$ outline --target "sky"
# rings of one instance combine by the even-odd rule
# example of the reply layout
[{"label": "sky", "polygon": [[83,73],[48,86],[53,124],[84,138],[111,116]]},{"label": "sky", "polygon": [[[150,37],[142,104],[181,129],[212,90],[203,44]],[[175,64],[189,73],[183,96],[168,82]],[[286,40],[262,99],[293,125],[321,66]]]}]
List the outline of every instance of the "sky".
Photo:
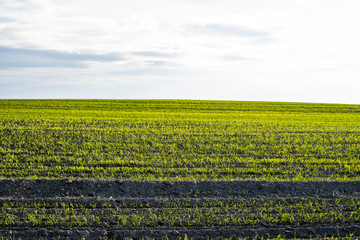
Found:
[{"label": "sky", "polygon": [[66,98],[123,99],[193,99],[341,103],[360,104],[360,31],[358,25],[360,21],[360,1],[354,0],[137,0],[0,0],[0,98]]}]

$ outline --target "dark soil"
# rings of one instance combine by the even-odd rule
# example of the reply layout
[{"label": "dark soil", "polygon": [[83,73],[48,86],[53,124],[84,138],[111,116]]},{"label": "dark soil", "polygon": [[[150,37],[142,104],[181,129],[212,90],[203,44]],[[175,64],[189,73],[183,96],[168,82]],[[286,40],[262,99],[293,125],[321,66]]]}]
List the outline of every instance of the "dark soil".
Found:
[{"label": "dark soil", "polygon": [[[89,180],[69,180],[65,179],[53,180],[40,180],[11,179],[7,180],[0,180],[0,203],[11,201],[15,202],[40,201],[54,202],[58,201],[86,204],[90,202],[102,204],[106,202],[114,203],[122,201],[134,202],[138,203],[164,200],[201,202],[207,199],[260,199],[265,200],[270,199],[305,199],[309,198],[326,199],[360,198],[360,181],[342,182],[314,182],[277,182],[255,181],[184,181],[179,182],[165,181],[111,181]],[[167,236],[171,239],[187,236],[194,239],[247,237],[252,238],[259,236],[267,238],[275,238],[280,235],[287,238],[316,238],[316,236],[346,236],[350,233],[360,236],[360,223],[355,222],[333,223],[278,225],[262,223],[256,225],[189,227],[173,227],[165,226],[160,223],[154,227],[132,227],[110,226],[72,227],[59,225],[50,227],[32,227],[25,224],[17,226],[0,225],[0,237],[8,237],[26,239],[123,239],[127,238],[138,239],[149,237],[158,239]]]},{"label": "dark soil", "polygon": [[328,197],[354,195],[359,195],[360,191],[360,181],[336,182],[338,181],[308,181],[296,182],[284,181],[278,182],[256,181],[123,181],[89,180],[73,180],[63,179],[53,180],[41,179],[37,180],[17,179],[11,179],[7,180],[0,180],[0,198],[8,197],[39,198],[82,196],[84,197],[117,198],[143,197],[141,198],[162,197],[170,198],[173,197],[239,197],[249,198],[270,197],[305,197],[309,196]]}]

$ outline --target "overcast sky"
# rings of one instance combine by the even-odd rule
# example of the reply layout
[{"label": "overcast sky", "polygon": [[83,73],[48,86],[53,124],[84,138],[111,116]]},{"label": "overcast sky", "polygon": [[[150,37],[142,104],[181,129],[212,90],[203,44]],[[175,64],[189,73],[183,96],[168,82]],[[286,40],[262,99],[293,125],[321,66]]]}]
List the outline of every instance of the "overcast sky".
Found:
[{"label": "overcast sky", "polygon": [[360,104],[360,13],[360,0],[145,0],[0,0],[0,98],[97,98],[142,99],[201,99],[352,103]]}]

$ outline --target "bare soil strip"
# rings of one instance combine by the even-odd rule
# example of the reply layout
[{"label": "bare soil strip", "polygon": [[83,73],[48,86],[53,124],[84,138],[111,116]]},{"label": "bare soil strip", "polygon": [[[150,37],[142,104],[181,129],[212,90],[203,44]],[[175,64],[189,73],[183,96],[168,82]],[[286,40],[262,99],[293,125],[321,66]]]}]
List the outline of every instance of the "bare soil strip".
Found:
[{"label": "bare soil strip", "polygon": [[164,197],[168,198],[191,197],[243,197],[248,198],[271,197],[298,197],[317,196],[322,198],[335,196],[340,197],[350,195],[360,195],[360,181],[303,181],[299,182],[283,181],[274,182],[266,181],[119,181],[97,180],[79,180],[57,179],[52,180],[42,179],[37,180],[17,179],[11,179],[9,180],[0,180],[0,197],[34,198],[67,197],[88,197],[113,198],[117,197],[136,198],[157,198]]}]

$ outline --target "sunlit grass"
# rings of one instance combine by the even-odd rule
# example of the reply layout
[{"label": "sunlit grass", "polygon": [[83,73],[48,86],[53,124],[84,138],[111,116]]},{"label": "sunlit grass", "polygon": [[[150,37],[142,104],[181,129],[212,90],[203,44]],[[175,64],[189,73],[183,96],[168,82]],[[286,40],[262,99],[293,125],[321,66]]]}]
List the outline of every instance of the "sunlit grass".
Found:
[{"label": "sunlit grass", "polygon": [[0,100],[0,178],[80,178],[103,179],[138,180],[268,180],[276,181],[335,180],[346,181],[360,179],[360,105],[251,102],[207,101],[109,100]]}]

